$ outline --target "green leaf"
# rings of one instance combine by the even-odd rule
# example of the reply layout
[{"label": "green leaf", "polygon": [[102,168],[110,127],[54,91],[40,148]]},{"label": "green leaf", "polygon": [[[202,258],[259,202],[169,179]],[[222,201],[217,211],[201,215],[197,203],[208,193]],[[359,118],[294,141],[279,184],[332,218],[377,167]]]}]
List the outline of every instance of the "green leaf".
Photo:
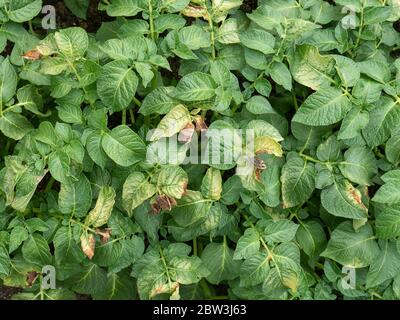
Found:
[{"label": "green leaf", "polygon": [[296,241],[299,245],[302,250],[313,260],[318,259],[320,254],[326,246],[327,241],[326,237],[325,232],[321,224],[315,220],[309,220],[307,221],[301,222],[296,234]]},{"label": "green leaf", "polygon": [[362,268],[371,265],[376,259],[379,253],[379,247],[375,240],[371,226],[367,224],[363,226],[357,231],[353,230],[351,222],[347,221],[340,224],[332,233],[327,247],[321,255],[337,262],[343,265],[355,268]]},{"label": "green leaf", "polygon": [[291,91],[292,89],[292,78],[291,74],[289,70],[285,64],[281,62],[273,62],[270,68],[269,72],[272,79],[278,84],[283,86],[286,90]]},{"label": "green leaf", "polygon": [[316,126],[320,126],[333,124],[343,119],[346,114],[351,108],[351,103],[345,94],[340,89],[332,88],[325,88],[318,91],[309,96],[300,107],[293,118],[293,121],[308,125]]},{"label": "green leaf", "polygon": [[121,125],[116,127],[110,132],[104,134],[102,141],[102,146],[106,154],[116,163],[121,166],[127,167],[145,159],[145,155],[146,149],[145,145],[139,136],[134,132],[126,125]]},{"label": "green leaf", "polygon": [[304,160],[299,156],[293,156],[287,160],[282,169],[281,179],[283,204],[287,208],[302,204],[310,197],[315,187],[315,170],[314,165]]},{"label": "green leaf", "polygon": [[377,166],[374,154],[373,152],[365,147],[351,147],[345,152],[344,156],[345,160],[341,163],[339,167],[342,173],[345,177],[351,181],[361,185],[367,185],[367,186],[371,184],[371,180],[377,172]]},{"label": "green leaf", "polygon": [[276,221],[268,220],[265,224],[265,228],[263,234],[263,238],[269,243],[273,243],[286,242],[291,241],[295,237],[297,230],[299,226],[293,222],[289,220],[280,220]]},{"label": "green leaf", "polygon": [[314,90],[319,90],[328,87],[332,82],[331,76],[334,66],[334,60],[329,56],[324,56],[320,55],[317,48],[307,45],[302,45],[296,48],[294,59],[290,64],[290,69],[294,80]]},{"label": "green leaf", "polygon": [[184,76],[178,83],[173,94],[173,96],[181,100],[186,101],[199,101],[209,99],[215,95],[215,91],[216,85],[214,81],[211,76],[205,73],[201,72],[193,72]]},{"label": "green leaf", "polygon": [[254,114],[258,114],[275,113],[275,111],[272,107],[268,100],[265,97],[257,95],[252,97],[247,101],[246,105],[246,109],[252,113]]},{"label": "green leaf", "polygon": [[25,116],[12,112],[7,112],[0,116],[0,129],[4,135],[12,139],[16,140],[20,140],[33,129],[32,124],[27,120]]},{"label": "green leaf", "polygon": [[94,263],[89,263],[80,268],[79,272],[73,276],[71,280],[73,284],[73,290],[77,292],[82,294],[97,295],[101,295],[104,291],[106,287],[107,283],[107,276],[105,271]]},{"label": "green leaf", "polygon": [[51,153],[49,157],[48,163],[48,167],[51,174],[54,179],[62,183],[67,183],[69,182],[71,177],[70,172],[70,159],[68,155],[68,154],[62,151],[56,151],[52,153]]},{"label": "green leaf", "polygon": [[395,204],[386,207],[377,215],[375,225],[376,223],[376,230],[377,236],[381,239],[393,239],[400,236],[400,208],[399,204]]},{"label": "green leaf", "polygon": [[233,257],[234,260],[247,259],[251,257],[259,252],[260,244],[260,236],[257,231],[253,228],[250,228],[245,230],[244,234],[240,237],[237,243],[235,251]]},{"label": "green leaf", "polygon": [[89,7],[89,1],[87,0],[66,0],[65,3],[67,7],[73,14],[82,19],[86,19],[88,7]]},{"label": "green leaf", "polygon": [[10,235],[9,246],[9,253],[11,253],[17,249],[22,243],[23,242],[28,239],[29,235],[28,232],[25,227],[21,226],[15,226],[11,231]]},{"label": "green leaf", "polygon": [[395,131],[387,142],[385,148],[385,154],[388,161],[394,164],[396,164],[400,162],[400,131]]},{"label": "green leaf", "polygon": [[64,226],[59,228],[54,236],[53,242],[54,244],[55,250],[54,254],[55,260],[58,265],[61,265],[65,263],[70,263],[79,262],[83,260],[84,256],[74,237],[73,230],[71,227],[66,227]]},{"label": "green leaf", "polygon": [[264,30],[252,29],[253,30],[248,30],[240,33],[239,36],[240,41],[243,45],[247,47],[261,52],[265,54],[270,54],[274,52],[275,40],[274,36]]},{"label": "green leaf", "polygon": [[160,114],[164,114],[168,113],[171,109],[179,104],[178,100],[172,97],[173,92],[175,87],[158,87],[151,92],[145,97],[139,110],[139,112],[145,116],[155,113]]},{"label": "green leaf", "polygon": [[393,170],[388,172],[381,176],[381,179],[385,182],[377,191],[372,199],[374,201],[382,203],[392,204],[400,202],[400,190],[399,186],[400,180],[400,170]]},{"label": "green leaf", "polygon": [[366,283],[366,287],[369,288],[376,287],[387,280],[394,278],[399,273],[400,269],[400,254],[397,249],[395,242],[383,241],[379,241],[380,249],[381,249],[379,254],[374,262],[370,266],[367,276]]},{"label": "green leaf", "polygon": [[115,60],[103,66],[101,73],[97,82],[97,92],[102,101],[114,111],[119,111],[127,108],[134,96],[138,85],[138,79],[134,72],[129,68],[127,66],[126,62],[121,60]]},{"label": "green leaf", "polygon": [[42,0],[14,0],[10,2],[9,10],[8,15],[11,20],[15,22],[20,23],[33,19],[37,15],[39,14],[42,8]]},{"label": "green leaf", "polygon": [[22,247],[22,253],[24,258],[28,261],[36,265],[41,266],[47,265],[51,264],[52,258],[49,247],[45,238],[38,234],[33,234],[25,241]]},{"label": "green leaf", "polygon": [[330,213],[335,216],[343,217],[353,219],[361,219],[366,218],[367,214],[367,207],[363,204],[360,191],[355,188],[348,180],[342,178],[338,179],[334,179],[333,184],[321,192],[321,203],[324,208]]},{"label": "green leaf", "polygon": [[203,262],[210,272],[210,273],[207,277],[208,281],[213,284],[217,284],[224,280],[232,280],[236,278],[239,274],[240,266],[240,261],[233,260],[233,256],[234,254],[233,250],[229,248],[225,242],[223,243],[211,243],[206,246],[201,256]]},{"label": "green leaf", "polygon": [[13,67],[10,62],[9,57],[1,61],[0,70],[0,88],[1,92],[0,99],[0,105],[1,107],[13,97],[16,91],[17,85],[18,80],[17,75]]},{"label": "green leaf", "polygon": [[89,226],[91,225],[94,227],[99,227],[107,223],[112,211],[115,201],[116,194],[114,188],[107,186],[103,186],[100,190],[98,199],[94,208],[89,213],[86,217],[85,224]]},{"label": "green leaf", "polygon": [[73,27],[71,28],[63,29],[55,33],[54,38],[57,46],[63,55],[67,56],[67,59],[72,58],[77,58],[83,56],[88,48],[89,44],[88,36],[85,30],[79,27]]},{"label": "green leaf", "polygon": [[86,215],[90,208],[92,200],[92,192],[90,182],[84,174],[80,174],[78,181],[70,182],[61,184],[61,188],[59,193],[58,202],[59,208],[62,213],[68,215],[75,215],[78,217],[82,217]]},{"label": "green leaf", "polygon": [[142,5],[142,1],[140,0],[114,0],[110,1],[106,8],[107,13],[108,15],[113,17],[124,16],[134,16],[143,10]]},{"label": "green leaf", "polygon": [[374,147],[379,145],[385,142],[390,136],[392,132],[400,123],[400,101],[396,101],[391,98],[385,96],[380,99],[376,102],[374,109],[371,110],[369,114],[369,122],[362,132],[365,139],[369,146]]}]

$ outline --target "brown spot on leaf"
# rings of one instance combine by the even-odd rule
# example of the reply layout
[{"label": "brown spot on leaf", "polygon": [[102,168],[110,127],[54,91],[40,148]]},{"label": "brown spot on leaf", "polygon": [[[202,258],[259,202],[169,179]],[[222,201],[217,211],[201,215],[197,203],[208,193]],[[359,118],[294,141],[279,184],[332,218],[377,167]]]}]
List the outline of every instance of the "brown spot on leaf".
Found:
[{"label": "brown spot on leaf", "polygon": [[22,56],[24,59],[33,61],[38,60],[42,58],[42,55],[40,51],[36,49],[32,49],[34,50],[30,50],[23,54]]},{"label": "brown spot on leaf", "polygon": [[85,233],[81,235],[81,247],[83,252],[90,260],[92,259],[94,255],[95,249],[96,240],[94,235],[92,234],[85,234]]},{"label": "brown spot on leaf", "polygon": [[40,273],[38,273],[34,271],[30,271],[32,272],[28,272],[26,277],[26,281],[29,287],[31,287],[37,278],[39,274]]},{"label": "brown spot on leaf", "polygon": [[194,117],[195,129],[198,132],[202,132],[207,130],[208,128],[208,127],[203,118],[199,115],[198,115]]},{"label": "brown spot on leaf", "polygon": [[112,233],[112,229],[110,228],[101,229],[97,228],[96,231],[97,234],[101,236],[101,240],[100,238],[101,244],[104,244],[108,242],[110,238]]},{"label": "brown spot on leaf", "polygon": [[178,141],[181,143],[189,143],[192,139],[195,129],[194,125],[192,123],[188,123],[180,132],[178,136]]},{"label": "brown spot on leaf", "polygon": [[176,200],[174,198],[166,196],[167,195],[157,195],[155,200],[151,205],[151,212],[156,214],[160,212],[162,210],[166,210],[171,211],[172,207],[176,206],[177,204]]}]

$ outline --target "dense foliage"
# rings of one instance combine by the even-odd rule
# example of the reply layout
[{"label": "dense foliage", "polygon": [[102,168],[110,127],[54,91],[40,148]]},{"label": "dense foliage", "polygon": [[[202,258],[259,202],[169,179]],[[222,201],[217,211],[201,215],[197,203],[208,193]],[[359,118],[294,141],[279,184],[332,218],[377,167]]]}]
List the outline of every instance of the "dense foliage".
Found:
[{"label": "dense foliage", "polygon": [[[0,285],[22,288],[13,298],[28,299],[75,299],[79,293],[97,299],[211,299],[227,296],[232,299],[400,299],[400,127],[400,2],[396,0],[250,0],[102,0],[94,10],[106,18],[96,32],[89,32],[77,25],[48,31],[41,28],[42,0],[0,0],[0,167]],[[211,139],[199,139],[213,129],[228,132],[230,142],[220,140],[212,150],[221,155],[230,147],[235,153],[231,162],[184,162],[192,143],[200,141],[200,149],[209,146]],[[75,15],[90,22],[89,0],[69,0],[64,3]],[[246,148],[240,137],[253,129],[255,156],[249,163],[241,152]],[[55,266],[56,289],[41,287],[43,266]],[[169,137],[179,141],[175,150],[165,143]]]}]

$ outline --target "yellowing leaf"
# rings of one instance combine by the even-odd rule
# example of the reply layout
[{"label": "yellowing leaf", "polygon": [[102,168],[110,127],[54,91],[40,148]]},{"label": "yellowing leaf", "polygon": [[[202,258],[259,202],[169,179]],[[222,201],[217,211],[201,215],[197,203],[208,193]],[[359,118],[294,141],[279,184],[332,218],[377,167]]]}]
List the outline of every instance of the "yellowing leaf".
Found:
[{"label": "yellowing leaf", "polygon": [[278,157],[282,157],[283,152],[281,147],[279,143],[274,140],[273,138],[264,136],[260,136],[255,138],[254,143],[254,149],[256,154],[260,154],[264,153],[273,154]]},{"label": "yellowing leaf", "polygon": [[86,225],[93,225],[93,227],[99,227],[107,223],[112,211],[115,201],[115,195],[116,197],[115,190],[111,187],[105,186],[101,188],[94,210],[93,208],[90,212],[86,218]]},{"label": "yellowing leaf", "polygon": [[170,137],[177,133],[186,127],[191,121],[191,117],[189,112],[186,107],[182,105],[178,105],[169,112],[165,116],[160,122],[157,127],[152,134],[149,141],[155,141],[165,137]]}]

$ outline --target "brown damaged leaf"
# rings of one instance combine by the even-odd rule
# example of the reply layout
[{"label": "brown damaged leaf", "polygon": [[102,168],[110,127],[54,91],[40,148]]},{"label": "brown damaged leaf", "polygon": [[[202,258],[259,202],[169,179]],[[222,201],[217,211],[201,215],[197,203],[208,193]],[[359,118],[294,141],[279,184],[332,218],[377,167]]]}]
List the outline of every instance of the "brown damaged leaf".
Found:
[{"label": "brown damaged leaf", "polygon": [[208,127],[203,118],[199,115],[198,115],[193,118],[195,125],[195,130],[198,132],[202,132],[207,130],[208,128]]},{"label": "brown damaged leaf", "polygon": [[38,278],[39,275],[40,274],[34,271],[30,271],[32,272],[28,272],[26,277],[26,281],[29,287],[31,287],[34,283],[37,278]]},{"label": "brown damaged leaf", "polygon": [[101,236],[100,242],[101,240],[101,244],[104,244],[108,242],[112,234],[112,230],[111,228],[107,228],[103,229],[96,228],[96,233]]},{"label": "brown damaged leaf", "polygon": [[195,127],[192,123],[188,123],[185,128],[183,128],[180,132],[178,136],[178,141],[185,144],[191,142],[193,135],[195,131]]},{"label": "brown damaged leaf", "polygon": [[38,60],[42,58],[42,56],[41,52],[37,49],[32,49],[34,50],[30,50],[23,54],[22,57],[27,60],[34,61]]},{"label": "brown damaged leaf", "polygon": [[83,252],[90,260],[92,259],[94,255],[95,249],[96,240],[94,235],[92,234],[83,233],[80,238],[81,242],[81,247]]},{"label": "brown damaged leaf", "polygon": [[171,211],[172,207],[176,206],[177,204],[176,200],[174,198],[166,196],[167,195],[157,195],[154,202],[151,205],[151,212],[156,214],[163,210]]},{"label": "brown damaged leaf", "polygon": [[207,9],[207,8],[201,6],[189,5],[184,9],[180,12],[185,16],[195,18],[202,18],[208,21],[209,19],[209,15]]}]

